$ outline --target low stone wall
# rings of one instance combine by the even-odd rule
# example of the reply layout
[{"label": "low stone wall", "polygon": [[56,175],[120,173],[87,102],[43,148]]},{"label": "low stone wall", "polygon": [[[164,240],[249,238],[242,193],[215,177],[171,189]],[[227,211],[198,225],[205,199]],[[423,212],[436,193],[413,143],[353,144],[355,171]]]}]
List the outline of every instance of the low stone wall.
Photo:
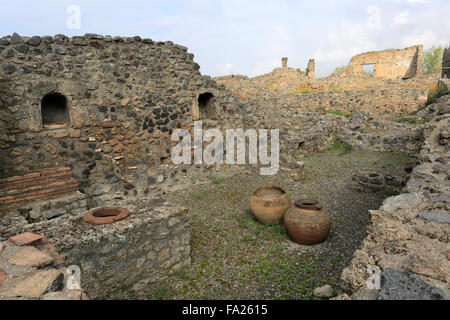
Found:
[{"label": "low stone wall", "polygon": [[[403,299],[407,297],[427,299],[444,299],[450,295],[450,272],[449,268],[450,252],[448,246],[450,239],[450,231],[448,227],[450,220],[450,185],[448,181],[450,165],[448,124],[450,120],[450,94],[440,98],[433,104],[428,107],[428,120],[424,132],[425,139],[419,155],[420,164],[413,169],[404,193],[398,196],[387,198],[380,209],[370,211],[372,218],[372,225],[360,249],[356,251],[350,265],[342,271],[343,289],[355,299]],[[367,279],[372,275],[369,268],[377,268],[381,269],[381,287],[377,289],[367,288]],[[338,299],[349,299],[349,295],[345,294],[338,297]],[[419,288],[416,292],[411,292],[412,287]]]},{"label": "low stone wall", "polygon": [[419,151],[421,139],[420,132],[414,135],[392,134],[382,135],[384,134],[377,134],[363,133],[356,131],[347,130],[343,129],[338,135],[340,139],[355,148],[377,151],[399,152],[400,153],[415,154]]},{"label": "low stone wall", "polygon": [[75,216],[86,211],[87,207],[85,195],[79,192],[76,192],[71,194],[57,198],[40,201],[30,202],[18,208],[7,210],[4,212],[0,213],[0,238],[7,238],[20,233],[31,228],[36,222],[45,221],[59,217],[66,216]]},{"label": "low stone wall", "polygon": [[356,112],[364,112],[370,114],[371,116],[392,118],[397,115],[405,115],[416,111],[425,105],[428,93],[428,89],[404,88],[397,88],[391,89],[384,88],[380,89],[372,89],[368,91],[344,91],[340,92],[326,91],[304,94],[286,94],[284,101],[292,106],[304,111],[321,110],[334,110],[349,114]]},{"label": "low stone wall", "polygon": [[73,265],[79,266],[81,270],[81,285],[91,299],[103,299],[122,298],[131,291],[139,289],[149,284],[160,280],[173,270],[190,266],[190,235],[189,219],[185,208],[172,207],[167,203],[157,200],[143,200],[137,201],[111,201],[110,205],[128,209],[132,214],[124,219],[110,224],[100,225],[93,225],[82,221],[83,213],[70,216],[66,215],[49,220],[30,224],[22,225],[21,230],[43,234],[48,238],[62,256],[68,266]]}]

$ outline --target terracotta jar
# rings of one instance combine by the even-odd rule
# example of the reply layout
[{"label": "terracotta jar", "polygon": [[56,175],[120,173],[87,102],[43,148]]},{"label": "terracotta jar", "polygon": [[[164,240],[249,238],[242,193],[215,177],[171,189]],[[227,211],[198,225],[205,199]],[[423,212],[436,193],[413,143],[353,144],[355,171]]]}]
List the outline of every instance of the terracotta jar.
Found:
[{"label": "terracotta jar", "polygon": [[322,210],[322,207],[317,200],[309,199],[305,199],[303,200],[295,201],[295,206],[292,206],[286,213],[284,217],[284,224],[288,234],[292,240],[296,242],[296,243],[308,245],[315,244],[322,242],[327,238],[331,228],[331,218],[329,214]]},{"label": "terracotta jar", "polygon": [[269,186],[263,186],[257,189],[253,194],[250,199],[250,207],[251,211],[259,222],[267,224],[271,224],[276,223],[282,218],[288,208],[290,207],[291,203],[287,193],[280,187],[268,185]]}]

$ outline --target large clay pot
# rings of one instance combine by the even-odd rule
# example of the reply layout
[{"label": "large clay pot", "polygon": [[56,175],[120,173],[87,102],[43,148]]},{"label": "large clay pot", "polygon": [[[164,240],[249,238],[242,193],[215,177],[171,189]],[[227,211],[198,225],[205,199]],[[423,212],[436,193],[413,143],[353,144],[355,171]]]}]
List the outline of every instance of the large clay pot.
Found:
[{"label": "large clay pot", "polygon": [[250,199],[250,207],[251,211],[259,222],[267,224],[271,224],[276,223],[282,218],[288,208],[290,207],[291,203],[287,193],[283,189],[279,187],[269,185],[261,187],[254,192]]},{"label": "large clay pot", "polygon": [[296,242],[296,243],[308,245],[315,244],[322,242],[327,238],[331,228],[331,218],[329,214],[322,210],[322,207],[317,200],[309,199],[305,199],[303,200],[295,201],[295,206],[292,206],[286,213],[284,217],[284,224],[288,234],[292,240]]}]

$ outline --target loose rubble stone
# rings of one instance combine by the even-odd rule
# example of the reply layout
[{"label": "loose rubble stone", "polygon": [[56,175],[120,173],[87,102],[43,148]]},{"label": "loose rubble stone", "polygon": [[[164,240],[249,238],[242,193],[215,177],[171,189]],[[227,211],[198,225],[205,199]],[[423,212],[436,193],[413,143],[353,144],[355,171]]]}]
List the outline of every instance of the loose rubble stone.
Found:
[{"label": "loose rubble stone", "polygon": [[55,292],[49,292],[42,296],[41,300],[88,300],[88,299],[85,293],[81,289],[77,289],[69,290],[71,289],[66,289],[66,290]]},{"label": "loose rubble stone", "polygon": [[381,274],[381,289],[377,300],[448,300],[445,294],[439,289],[422,280],[416,275],[403,271],[401,271],[389,268]]},{"label": "loose rubble stone", "polygon": [[22,281],[18,283],[13,287],[7,290],[0,294],[5,297],[19,297],[33,299],[37,299],[41,297],[44,293],[49,292],[58,291],[62,289],[63,285],[64,275],[59,271],[55,269],[49,269],[47,270],[41,270],[36,272]]},{"label": "loose rubble stone", "polygon": [[324,285],[326,286],[319,287],[313,290],[315,291],[313,292],[315,296],[324,298],[328,298],[332,297],[333,293],[333,290],[331,286],[329,285]]},{"label": "loose rubble stone", "polygon": [[420,212],[418,216],[423,219],[439,223],[445,223],[449,224],[450,222],[450,213],[444,212]]},{"label": "loose rubble stone", "polygon": [[40,42],[41,44],[42,38],[38,36],[34,36],[30,38],[25,42],[28,44],[32,46],[39,46]]},{"label": "loose rubble stone", "polygon": [[53,262],[53,258],[34,247],[29,246],[22,249],[16,254],[7,261],[13,264],[34,267],[41,267],[49,265]]},{"label": "loose rubble stone", "polygon": [[16,33],[15,33],[11,36],[11,40],[10,41],[12,45],[20,44],[24,42],[23,38],[19,35]]},{"label": "loose rubble stone", "polygon": [[413,208],[418,206],[422,201],[423,197],[421,193],[407,193],[396,196],[387,198],[383,203],[382,207],[379,209],[388,212],[394,212],[400,209],[411,207]]}]

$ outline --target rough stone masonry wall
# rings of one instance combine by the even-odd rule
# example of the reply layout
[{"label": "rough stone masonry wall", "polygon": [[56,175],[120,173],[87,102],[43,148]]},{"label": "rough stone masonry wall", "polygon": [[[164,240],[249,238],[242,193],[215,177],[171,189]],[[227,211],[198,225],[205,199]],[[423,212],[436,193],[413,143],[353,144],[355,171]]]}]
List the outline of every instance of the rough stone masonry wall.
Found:
[{"label": "rough stone masonry wall", "polygon": [[[413,169],[404,193],[398,196],[387,198],[380,209],[370,211],[372,218],[372,224],[360,249],[356,251],[350,264],[342,273],[344,289],[356,299],[399,298],[407,294],[414,295],[411,291],[412,283],[422,289],[415,292],[415,299],[422,294],[424,299],[435,299],[443,295],[435,290],[433,296],[424,291],[427,285],[418,280],[422,280],[441,290],[445,295],[450,296],[450,271],[449,267],[450,255],[448,244],[450,240],[450,185],[449,181],[450,163],[449,149],[450,135],[450,94],[440,98],[428,108],[429,113],[424,133],[425,139],[419,157],[420,163]],[[369,276],[368,269],[371,265],[380,267],[382,273],[381,290],[370,290],[365,286]],[[399,279],[405,275],[410,279],[411,283],[405,282]],[[402,271],[394,277],[392,269]],[[339,297],[344,299],[349,297],[344,295]],[[396,286],[387,287],[389,283]]]},{"label": "rough stone masonry wall", "polygon": [[363,73],[363,64],[374,64],[374,71],[373,76],[385,79],[408,78],[422,74],[422,68],[423,46],[419,45],[420,46],[414,46],[403,49],[392,49],[374,52],[368,52],[359,54],[353,57],[352,58],[349,63],[349,73],[355,75],[359,75]]},{"label": "rough stone masonry wall", "polygon": [[[218,124],[224,126],[239,122],[241,109],[234,97],[208,77],[200,74],[198,65],[185,47],[169,42],[156,42],[138,37],[121,38],[91,34],[69,38],[63,35],[27,38],[15,34],[0,39],[0,177],[8,177],[30,173],[40,169],[59,167],[67,165],[73,168],[73,177],[80,181],[80,190],[86,194],[89,206],[95,206],[102,196],[118,192],[144,196],[150,185],[155,183],[160,172],[160,166],[168,165],[171,145],[170,135],[175,128],[190,129],[193,113],[198,107],[198,98],[201,93],[209,92],[214,95],[213,113],[222,121]],[[66,96],[69,120],[67,127],[56,129],[44,128],[41,115],[41,104],[43,97],[52,93],[58,93]],[[134,184],[122,180],[125,174],[135,175]]]},{"label": "rough stone masonry wall", "polygon": [[[299,108],[303,111],[336,110],[349,114],[355,112],[365,112],[377,117],[391,118],[414,112],[424,106],[428,95],[428,86],[437,85],[437,80],[435,76],[426,78],[419,81],[415,78],[401,82],[391,81],[385,81],[368,77],[341,78],[333,77],[312,80],[303,84],[301,88],[314,88],[317,84],[319,89],[324,91],[303,93],[296,90],[305,77],[299,75],[294,71],[284,72],[282,67],[267,75],[250,79],[244,76],[230,76],[215,78],[218,83],[226,85],[239,100],[254,104],[259,103],[259,110],[263,113],[265,108],[270,110],[274,107],[284,103],[292,108]],[[351,88],[359,88],[364,87],[360,90],[347,90]],[[278,90],[270,90],[271,86]],[[368,87],[363,86],[369,83]],[[332,89],[337,87],[339,90]]]},{"label": "rough stone masonry wall", "polygon": [[417,111],[424,106],[427,98],[428,89],[402,88],[394,89],[374,89],[367,91],[345,91],[341,92],[323,91],[314,93],[302,94],[285,94],[284,101],[292,106],[304,111],[325,110],[335,110],[350,114],[356,112],[364,112],[369,114],[374,117],[379,117],[392,118],[396,116],[408,114]]}]

